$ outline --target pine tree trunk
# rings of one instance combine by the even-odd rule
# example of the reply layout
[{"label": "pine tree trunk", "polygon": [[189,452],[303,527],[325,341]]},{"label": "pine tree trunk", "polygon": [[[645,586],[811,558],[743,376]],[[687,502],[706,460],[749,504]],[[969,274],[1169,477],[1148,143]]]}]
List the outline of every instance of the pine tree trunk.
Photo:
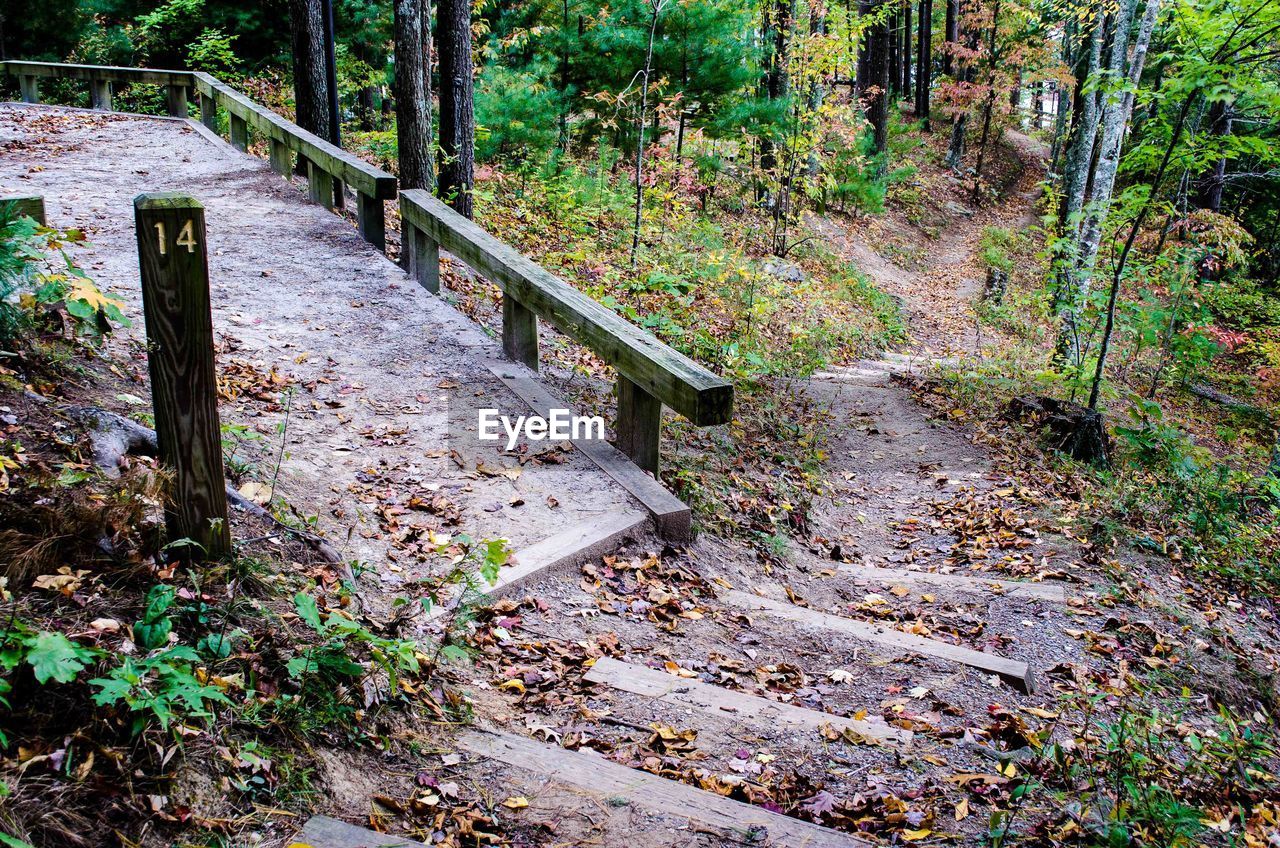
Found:
[{"label": "pine tree trunk", "polygon": [[[860,96],[865,93],[870,84],[869,82],[870,76],[869,63],[871,48],[871,33],[867,31],[862,34],[859,46],[857,69],[857,82],[856,87]],[[859,17],[864,17],[870,13],[873,7],[870,0],[858,0]]]},{"label": "pine tree trunk", "polygon": [[424,0],[394,0],[393,15],[393,31],[395,60],[394,79],[397,125],[397,141],[400,188],[430,189],[434,187],[434,173],[432,165],[433,136],[431,122],[431,107],[427,85],[429,77],[429,43],[424,44]]},{"label": "pine tree trunk", "polygon": [[470,218],[473,213],[474,153],[473,72],[471,49],[471,12],[469,0],[438,0],[436,41],[440,72],[440,146],[442,159],[439,169],[438,192],[441,197],[446,198],[458,213]]},{"label": "pine tree trunk", "polygon": [[890,106],[896,101],[900,93],[901,73],[901,58],[900,53],[901,39],[899,33],[901,25],[901,7],[895,9],[888,22],[887,48],[888,52],[888,89],[890,97]]},{"label": "pine tree trunk", "polygon": [[[955,46],[959,46],[959,0],[945,0],[946,4],[945,33],[944,31],[945,41]],[[954,78],[954,58],[951,50],[945,50],[943,57],[943,73],[948,76]]]},{"label": "pine tree trunk", "polygon": [[912,91],[912,60],[913,48],[912,5],[911,0],[904,0],[902,8],[902,16],[903,24],[902,28],[901,55],[902,72],[901,93],[904,98],[910,96]]},{"label": "pine tree trunk", "polygon": [[635,264],[638,253],[643,210],[643,174],[645,135],[645,114],[649,89],[655,36],[659,17],[664,0],[650,0],[651,16],[646,53],[642,74],[641,100],[636,121],[637,131],[637,144],[635,162],[635,189],[633,235],[630,258],[631,265]]},{"label": "pine tree trunk", "polygon": [[987,51],[989,68],[987,84],[988,90],[984,104],[983,115],[972,194],[972,200],[975,204],[981,200],[982,176],[986,155],[996,94],[996,75],[999,62],[997,39],[1001,8],[1001,0],[994,0],[989,42]]},{"label": "pine tree trunk", "polygon": [[[764,85],[764,92],[767,99],[775,103],[785,98],[789,90],[788,64],[789,60],[789,37],[793,22],[793,0],[765,0],[762,36],[766,47]],[[770,196],[778,165],[774,142],[769,137],[761,140],[760,168],[765,174],[765,185],[758,193],[758,199],[765,200]]]},{"label": "pine tree trunk", "polygon": [[930,89],[932,65],[931,49],[932,29],[932,0],[920,0],[917,39],[917,63],[915,105],[917,119],[923,120],[925,132],[930,131]]},{"label": "pine tree trunk", "polygon": [[869,91],[873,92],[868,105],[868,119],[873,128],[873,137],[874,149],[878,154],[887,151],[888,127],[889,85],[890,79],[889,58],[891,37],[890,20],[885,20],[870,28],[868,35],[867,82]]},{"label": "pine tree trunk", "polygon": [[325,140],[332,137],[328,79],[325,64],[325,24],[321,0],[290,0],[289,6],[291,22],[296,124]]}]

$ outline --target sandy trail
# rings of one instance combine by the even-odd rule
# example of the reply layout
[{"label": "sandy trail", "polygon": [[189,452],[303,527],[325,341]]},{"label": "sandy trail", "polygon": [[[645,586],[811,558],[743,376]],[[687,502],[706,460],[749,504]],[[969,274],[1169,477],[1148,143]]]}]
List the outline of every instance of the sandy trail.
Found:
[{"label": "sandy trail", "polygon": [[53,108],[0,105],[0,193],[44,194],[52,225],[83,228],[91,244],[74,253],[102,289],[125,300],[134,327],[116,333],[105,351],[137,380],[137,394],[146,397],[146,369],[132,204],[135,194],[161,190],[190,192],[206,206],[215,332],[219,340],[219,374],[241,388],[275,371],[280,375],[261,401],[248,392],[222,406],[222,422],[246,424],[262,437],[239,450],[255,461],[254,479],[269,485],[281,457],[276,492],[303,514],[318,516],[319,526],[350,559],[372,564],[387,596],[428,571],[435,559],[421,538],[429,528],[481,538],[508,538],[514,548],[543,539],[573,524],[633,505],[629,495],[585,458],[572,450],[521,463],[488,444],[462,467],[449,456],[449,435],[466,409],[485,404],[515,415],[529,410],[487,370],[486,361],[501,357],[498,343],[441,299],[430,295],[363,240],[348,222],[305,200],[299,189],[274,175],[266,163],[209,138],[195,123]]}]

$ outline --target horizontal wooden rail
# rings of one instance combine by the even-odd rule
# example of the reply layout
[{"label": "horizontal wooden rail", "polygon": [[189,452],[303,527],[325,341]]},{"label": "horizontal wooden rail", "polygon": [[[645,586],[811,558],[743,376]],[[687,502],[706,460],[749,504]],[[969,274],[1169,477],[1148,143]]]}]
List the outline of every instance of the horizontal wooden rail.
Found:
[{"label": "horizontal wooden rail", "polygon": [[700,427],[728,422],[734,397],[732,384],[689,359],[561,280],[423,190],[405,190],[400,195],[403,253],[409,271],[430,291],[439,291],[438,254],[442,247],[503,289],[503,345],[506,356],[538,369],[538,316],[548,321],[559,330],[592,350],[618,371],[618,446],[644,469],[657,473],[661,409],[664,404]]},{"label": "horizontal wooden rail", "polygon": [[359,229],[364,239],[385,250],[385,219],[383,201],[397,197],[396,178],[263,107],[209,74],[189,71],[17,61],[11,60],[1,63],[8,74],[18,77],[23,102],[40,103],[39,80],[51,78],[85,79],[90,83],[91,105],[98,109],[111,110],[111,86],[134,83],[154,84],[167,87],[168,114],[177,117],[188,118],[188,90],[199,93],[201,118],[205,126],[216,132],[218,109],[226,110],[231,144],[242,150],[247,150],[250,126],[267,139],[272,167],[286,179],[293,170],[292,154],[297,154],[306,164],[311,198],[329,208],[333,207],[335,182],[348,184],[357,192]]}]

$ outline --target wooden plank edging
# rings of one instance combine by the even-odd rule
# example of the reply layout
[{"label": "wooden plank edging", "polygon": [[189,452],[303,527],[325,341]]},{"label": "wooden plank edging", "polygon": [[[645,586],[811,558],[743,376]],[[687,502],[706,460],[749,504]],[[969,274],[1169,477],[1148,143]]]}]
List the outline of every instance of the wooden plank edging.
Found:
[{"label": "wooden plank edging", "polygon": [[653,397],[699,426],[723,424],[731,417],[733,384],[709,371],[573,287],[422,190],[408,189],[401,193],[402,218],[481,275],[500,284],[505,294],[587,347]]},{"label": "wooden plank edging", "polygon": [[583,678],[590,682],[603,684],[625,691],[719,716],[740,715],[745,720],[775,724],[818,732],[827,725],[835,729],[848,728],[865,737],[905,745],[910,743],[914,733],[905,729],[893,727],[878,716],[858,719],[826,713],[706,683],[700,680],[680,677],[644,666],[604,657],[594,663]]},{"label": "wooden plank edging", "polygon": [[862,640],[894,648],[900,651],[918,653],[971,666],[985,672],[996,674],[1024,693],[1033,694],[1035,686],[1033,676],[1027,663],[1009,659],[1000,655],[972,649],[908,633],[895,629],[818,611],[789,603],[736,590],[727,590],[717,596],[729,605],[740,609],[756,611],[814,628],[838,631]]},{"label": "wooden plank edging", "polygon": [[910,569],[841,563],[836,571],[843,576],[885,584],[894,583],[925,583],[971,593],[983,593],[998,597],[1011,597],[1032,599],[1065,605],[1068,593],[1066,584],[1058,583],[1022,581],[983,577],[973,574],[960,574],[917,571]]},{"label": "wooden plank edging", "polygon": [[468,752],[527,770],[542,779],[551,779],[605,798],[621,796],[638,807],[669,816],[687,819],[733,836],[747,844],[785,848],[870,848],[871,843],[853,835],[770,811],[757,806],[611,762],[594,753],[570,750],[502,732],[472,730],[459,739],[459,746]]},{"label": "wooden plank edging", "polygon": [[[647,510],[659,535],[665,539],[678,542],[688,541],[692,536],[692,518],[690,508],[672,494],[656,480],[645,473],[624,454],[606,442],[594,439],[573,440],[574,446],[636,498]],[[513,363],[491,362],[488,367],[505,385],[540,415],[548,417],[552,408],[564,408],[566,404],[551,394],[542,382]]]}]

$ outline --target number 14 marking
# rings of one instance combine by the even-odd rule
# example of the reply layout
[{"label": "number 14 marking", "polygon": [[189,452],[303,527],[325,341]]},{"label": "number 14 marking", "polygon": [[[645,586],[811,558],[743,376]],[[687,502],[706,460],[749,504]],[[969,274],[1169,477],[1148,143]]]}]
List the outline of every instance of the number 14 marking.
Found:
[{"label": "number 14 marking", "polygon": [[[194,253],[197,242],[194,235],[194,219],[188,219],[182,227],[176,240],[176,246],[186,246],[188,253]],[[159,255],[167,255],[166,232],[164,222],[157,222],[153,225],[157,231]]]}]

